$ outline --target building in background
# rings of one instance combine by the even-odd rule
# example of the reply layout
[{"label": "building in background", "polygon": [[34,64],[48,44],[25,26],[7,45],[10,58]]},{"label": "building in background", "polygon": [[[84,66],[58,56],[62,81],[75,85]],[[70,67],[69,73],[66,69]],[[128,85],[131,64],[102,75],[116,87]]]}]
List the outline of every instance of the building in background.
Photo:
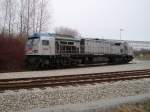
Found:
[{"label": "building in background", "polygon": [[135,51],[145,50],[149,50],[150,52],[150,41],[126,41],[130,44],[128,45],[131,45]]}]

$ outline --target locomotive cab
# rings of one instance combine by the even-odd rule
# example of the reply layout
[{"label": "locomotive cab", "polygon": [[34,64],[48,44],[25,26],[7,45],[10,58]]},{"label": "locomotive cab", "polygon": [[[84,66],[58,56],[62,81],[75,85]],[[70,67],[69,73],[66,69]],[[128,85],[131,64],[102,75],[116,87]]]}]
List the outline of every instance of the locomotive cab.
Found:
[{"label": "locomotive cab", "polygon": [[131,62],[129,61],[133,60],[134,56],[134,51],[132,47],[126,42],[124,42],[125,54],[126,52],[127,60],[126,58],[127,62]]},{"label": "locomotive cab", "polygon": [[49,59],[51,59],[49,58],[55,55],[55,40],[54,36],[48,33],[36,33],[34,34],[28,38],[28,40],[26,46],[26,66],[32,68],[37,68],[49,65],[50,63]]},{"label": "locomotive cab", "polygon": [[53,36],[52,38],[52,36],[48,34],[43,34],[41,33],[39,34],[36,33],[34,34],[28,38],[27,44],[26,47],[26,55],[35,55],[33,56],[38,55],[53,55],[55,54],[54,49],[53,51],[55,44],[55,40]]},{"label": "locomotive cab", "polygon": [[38,50],[39,46],[40,37],[29,37],[27,41],[26,50],[26,54],[29,55],[33,55],[37,54],[39,49]]}]

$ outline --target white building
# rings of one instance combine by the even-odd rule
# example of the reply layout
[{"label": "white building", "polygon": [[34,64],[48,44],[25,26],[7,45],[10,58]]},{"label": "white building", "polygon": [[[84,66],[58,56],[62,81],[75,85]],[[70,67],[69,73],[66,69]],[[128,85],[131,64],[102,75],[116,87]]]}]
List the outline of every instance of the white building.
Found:
[{"label": "white building", "polygon": [[129,44],[130,45],[134,48],[133,49],[137,51],[138,49],[138,51],[143,49],[148,50],[150,50],[150,41],[127,41]]}]

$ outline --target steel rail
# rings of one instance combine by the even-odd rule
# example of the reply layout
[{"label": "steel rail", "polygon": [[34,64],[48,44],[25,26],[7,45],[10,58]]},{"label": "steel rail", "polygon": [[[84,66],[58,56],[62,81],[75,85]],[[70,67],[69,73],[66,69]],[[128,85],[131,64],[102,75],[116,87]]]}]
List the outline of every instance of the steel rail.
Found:
[{"label": "steel rail", "polygon": [[150,78],[150,69],[145,69],[147,70],[142,70],[126,71],[116,72],[100,73],[86,74],[74,75],[58,76],[40,77],[27,78],[9,79],[1,79],[0,82],[0,91],[7,90],[24,89],[32,88],[49,87],[62,86],[69,85],[73,85],[80,84],[78,85],[87,84],[100,83],[104,82],[119,81],[129,80],[145,78]]}]

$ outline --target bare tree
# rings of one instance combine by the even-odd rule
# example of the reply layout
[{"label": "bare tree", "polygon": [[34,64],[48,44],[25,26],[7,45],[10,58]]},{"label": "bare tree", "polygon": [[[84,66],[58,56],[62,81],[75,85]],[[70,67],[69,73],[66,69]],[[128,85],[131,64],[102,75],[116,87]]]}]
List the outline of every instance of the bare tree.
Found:
[{"label": "bare tree", "polygon": [[37,1],[36,0],[32,0],[32,31],[33,33],[36,32],[36,25],[35,27],[36,23],[36,10],[37,2],[36,4]]},{"label": "bare tree", "polygon": [[36,0],[38,1],[34,0],[30,0],[30,5],[28,2],[29,7],[28,5],[28,14],[26,15],[30,15],[26,18],[28,18],[27,21],[27,23],[31,24],[29,25],[28,25],[27,29],[30,31],[27,31],[31,33],[35,32],[39,32],[46,31],[47,27],[49,24],[50,14],[48,10],[48,8],[49,0]]},{"label": "bare tree", "polygon": [[47,7],[48,9],[48,0],[41,0],[39,4],[39,19],[40,17],[39,22],[39,32],[44,31],[48,24],[48,19],[51,19],[48,17],[50,17],[49,13]]},{"label": "bare tree", "polygon": [[10,37],[11,33],[12,35],[15,29],[14,26],[15,28],[16,18],[15,16],[16,12],[16,8],[15,10],[16,6],[16,4],[17,3],[13,2],[13,0],[3,0],[1,4],[1,5],[3,8],[2,12],[3,10],[2,14],[3,12],[3,22],[2,20],[3,24],[3,32],[8,32],[8,33]]},{"label": "bare tree", "polygon": [[8,2],[8,29],[9,37],[10,37],[12,26],[12,18],[13,14],[12,16],[13,10],[12,12],[13,8],[13,5],[11,0],[6,1]]},{"label": "bare tree", "polygon": [[57,34],[68,35],[75,37],[80,35],[78,31],[74,29],[63,27],[57,27],[55,30],[56,35]]},{"label": "bare tree", "polygon": [[49,0],[15,0],[17,1],[9,0],[0,0],[0,4],[1,8],[0,13],[1,17],[0,15],[1,22],[0,20],[0,29],[2,29],[4,33],[5,32],[9,33],[9,35],[12,33],[17,33],[24,34],[22,33],[29,35],[30,33],[46,31],[47,30],[49,25],[50,13],[48,9],[49,5]]},{"label": "bare tree", "polygon": [[30,0],[26,0],[27,4],[27,23],[26,21],[27,27],[27,31],[26,31],[28,36],[29,33],[30,27],[30,18],[31,20],[30,16],[31,10],[30,12],[31,5]]},{"label": "bare tree", "polygon": [[3,18],[3,22],[2,20],[3,24],[2,28],[3,26],[2,31],[4,33],[6,29],[6,23],[8,16],[8,2],[9,1],[5,0],[1,2],[2,9],[3,9],[1,13],[2,13]]},{"label": "bare tree", "polygon": [[19,16],[19,31],[21,35],[22,35],[24,28],[24,11],[25,9],[24,0],[21,0],[20,3]]}]

